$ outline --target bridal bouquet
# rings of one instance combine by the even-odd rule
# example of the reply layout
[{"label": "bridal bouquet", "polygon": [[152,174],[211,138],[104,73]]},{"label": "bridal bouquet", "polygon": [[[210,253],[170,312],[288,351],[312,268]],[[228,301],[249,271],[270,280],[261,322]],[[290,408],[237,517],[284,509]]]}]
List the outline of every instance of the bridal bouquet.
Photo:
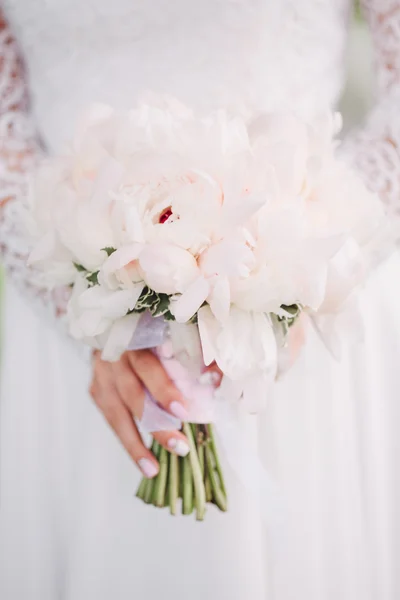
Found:
[{"label": "bridal bouquet", "polygon": [[[103,351],[104,360],[117,360],[126,349],[152,347],[190,403],[191,423],[174,423],[148,396],[141,425],[145,431],[182,426],[192,450],[186,458],[176,458],[154,443],[152,448],[161,463],[158,478],[141,484],[137,496],[160,507],[168,504],[175,515],[177,499],[182,496],[184,514],[196,509],[197,519],[203,519],[207,501],[227,510],[226,491],[214,436],[213,423],[223,439],[230,406],[255,412],[263,406],[267,389],[276,376],[280,350],[285,346],[288,331],[304,311],[318,324],[341,314],[369,269],[369,257],[384,218],[379,201],[336,155],[335,135],[341,125],[338,115],[326,114],[309,123],[291,114],[265,114],[249,120],[219,111],[199,116],[172,99],[140,104],[137,108],[123,114],[104,106],[94,106],[83,119],[68,153],[43,163],[35,179],[32,207],[38,241],[30,260],[43,270],[51,285],[69,284],[73,287],[67,313],[71,335]],[[216,363],[223,375],[221,384],[216,390],[204,367]]]}]

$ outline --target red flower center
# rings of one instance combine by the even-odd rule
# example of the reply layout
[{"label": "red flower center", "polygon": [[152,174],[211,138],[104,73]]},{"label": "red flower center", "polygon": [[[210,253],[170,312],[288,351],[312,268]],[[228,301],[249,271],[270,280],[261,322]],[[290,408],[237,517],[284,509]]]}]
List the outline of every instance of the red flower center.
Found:
[{"label": "red flower center", "polygon": [[162,224],[166,222],[172,215],[173,214],[170,206],[160,215],[159,219],[159,223]]}]

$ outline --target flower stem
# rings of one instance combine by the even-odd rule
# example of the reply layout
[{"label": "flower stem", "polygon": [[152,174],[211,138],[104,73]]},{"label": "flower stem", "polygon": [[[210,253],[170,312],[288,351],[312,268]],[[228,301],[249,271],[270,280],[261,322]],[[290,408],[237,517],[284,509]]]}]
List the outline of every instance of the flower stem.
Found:
[{"label": "flower stem", "polygon": [[166,487],[164,501],[163,507],[167,507],[170,506],[170,494],[169,485],[170,469],[169,456],[168,454],[167,474]]},{"label": "flower stem", "polygon": [[183,499],[183,485],[184,481],[183,472],[184,460],[183,458],[179,458],[178,460],[179,472],[179,490],[178,497]]},{"label": "flower stem", "polygon": [[154,489],[153,502],[156,506],[160,507],[164,507],[166,487],[167,487],[168,461],[168,454],[165,448],[161,447],[159,455],[159,460],[160,468],[159,473],[156,479]]},{"label": "flower stem", "polygon": [[203,520],[205,515],[207,503],[213,503],[223,511],[227,511],[227,502],[226,489],[221,466],[219,460],[212,425],[194,424],[184,423],[182,432],[186,435],[191,452],[185,457],[179,457],[170,453],[153,440],[151,449],[160,466],[158,475],[152,479],[143,478],[137,491],[137,497],[149,505],[151,503],[158,507],[164,507],[168,506],[171,514],[176,516],[178,499],[182,497],[182,514],[191,514],[195,507],[197,520]]},{"label": "flower stem", "polygon": [[[211,484],[209,474],[209,470],[207,466],[206,454],[205,456],[205,474],[204,483],[205,487],[206,501],[207,503],[211,503],[213,500]],[[204,455],[206,451],[204,448]]]},{"label": "flower stem", "polygon": [[207,428],[211,447],[215,463],[215,466],[220,482],[221,487],[226,499],[227,495],[226,488],[224,480],[223,471],[220,462],[215,440],[215,435],[213,426],[210,422],[206,427]]},{"label": "flower stem", "polygon": [[182,494],[182,514],[187,515],[192,513],[193,509],[193,489],[192,472],[190,458],[187,456],[182,459],[183,468],[182,466],[183,489]]},{"label": "flower stem", "polygon": [[[146,504],[150,504],[152,501],[153,494],[155,482],[155,479],[150,479],[144,478],[142,481],[143,485],[142,492],[143,496],[142,499]],[[151,449],[157,459],[160,447],[158,443],[154,439],[152,444]],[[139,490],[142,485],[142,483],[139,487]]]},{"label": "flower stem", "polygon": [[179,493],[179,462],[178,457],[174,454],[170,454],[169,459],[169,478],[168,482],[169,490],[169,500],[170,512],[172,515],[176,515],[176,504],[178,499]]},{"label": "flower stem", "polygon": [[146,482],[146,486],[143,499],[146,504],[150,504],[152,501],[153,492],[154,484],[154,479],[147,479]]},{"label": "flower stem", "polygon": [[217,474],[214,468],[214,458],[213,453],[211,445],[207,444],[205,451],[206,455],[206,459],[209,477],[212,490],[212,494],[216,505],[220,508],[220,510],[225,512],[227,509],[227,504],[225,495],[222,489],[218,480]]},{"label": "flower stem", "polygon": [[200,427],[196,432],[195,441],[196,439],[198,457],[203,481],[204,481],[205,471],[205,467],[204,444],[204,434],[201,430]]},{"label": "flower stem", "polygon": [[188,456],[190,461],[193,476],[193,480],[195,495],[196,517],[197,520],[203,520],[205,515],[206,507],[205,491],[204,486],[202,473],[196,446],[191,427],[189,423],[183,423],[183,431],[188,440],[190,451]]},{"label": "flower stem", "polygon": [[142,500],[144,499],[144,497],[147,485],[147,479],[143,478],[142,479],[138,489],[135,496]]}]

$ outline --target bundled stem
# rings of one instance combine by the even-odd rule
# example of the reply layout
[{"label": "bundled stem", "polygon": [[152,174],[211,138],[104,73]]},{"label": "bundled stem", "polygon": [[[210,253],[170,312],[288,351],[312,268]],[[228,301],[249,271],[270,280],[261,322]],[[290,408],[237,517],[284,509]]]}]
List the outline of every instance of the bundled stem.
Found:
[{"label": "bundled stem", "polygon": [[187,457],[179,457],[170,453],[154,440],[151,449],[158,460],[160,465],[158,476],[151,480],[143,479],[140,484],[136,496],[145,502],[161,508],[168,506],[171,514],[176,515],[178,511],[177,506],[179,499],[182,499],[181,513],[188,516],[195,510],[197,520],[202,521],[205,517],[207,503],[215,504],[222,511],[227,511],[227,494],[221,466],[216,447],[215,439],[212,425],[191,424],[185,423],[182,429],[188,440],[190,451]]},{"label": "bundled stem", "polygon": [[171,515],[176,515],[177,510],[176,506],[179,496],[180,498],[179,488],[179,467],[178,456],[171,454],[169,458],[169,479],[168,483],[169,489],[169,499],[170,511]]}]

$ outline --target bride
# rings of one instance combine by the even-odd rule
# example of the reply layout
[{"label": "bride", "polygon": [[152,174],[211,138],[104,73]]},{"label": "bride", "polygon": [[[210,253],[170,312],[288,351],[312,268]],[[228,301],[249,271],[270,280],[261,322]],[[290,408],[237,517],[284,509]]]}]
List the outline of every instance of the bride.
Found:
[{"label": "bride", "polygon": [[[397,465],[400,449],[398,440],[400,328],[397,299],[400,262],[395,255],[373,276],[363,297],[365,345],[345,347],[341,363],[335,364],[310,330],[300,359],[278,386],[265,415],[258,419],[259,452],[281,488],[289,527],[289,543],[269,538],[258,512],[234,478],[230,483],[232,502],[228,515],[211,512],[203,524],[150,509],[133,498],[140,472],[152,477],[159,467],[139,437],[132,417],[140,413],[145,385],[170,412],[185,418],[185,399],[173,388],[155,359],[145,352],[127,354],[113,366],[95,357],[92,369],[61,330],[67,291],[47,291],[26,264],[27,248],[20,215],[26,199],[28,175],[43,152],[58,152],[69,138],[77,115],[92,101],[106,102],[118,108],[129,108],[144,90],[171,94],[190,105],[206,109],[222,106],[234,111],[288,109],[309,115],[334,105],[341,90],[350,0],[115,0],[4,0],[0,23],[0,249],[7,273],[2,349],[0,443],[0,597],[5,600],[124,600],[135,598],[261,600],[395,600],[400,595],[400,480]],[[375,48],[377,103],[363,129],[346,140],[342,150],[395,216],[400,206],[399,116],[397,99],[400,86],[400,0],[366,0],[365,7]],[[161,443],[179,454],[187,452],[184,435],[172,431],[158,435]]]}]

